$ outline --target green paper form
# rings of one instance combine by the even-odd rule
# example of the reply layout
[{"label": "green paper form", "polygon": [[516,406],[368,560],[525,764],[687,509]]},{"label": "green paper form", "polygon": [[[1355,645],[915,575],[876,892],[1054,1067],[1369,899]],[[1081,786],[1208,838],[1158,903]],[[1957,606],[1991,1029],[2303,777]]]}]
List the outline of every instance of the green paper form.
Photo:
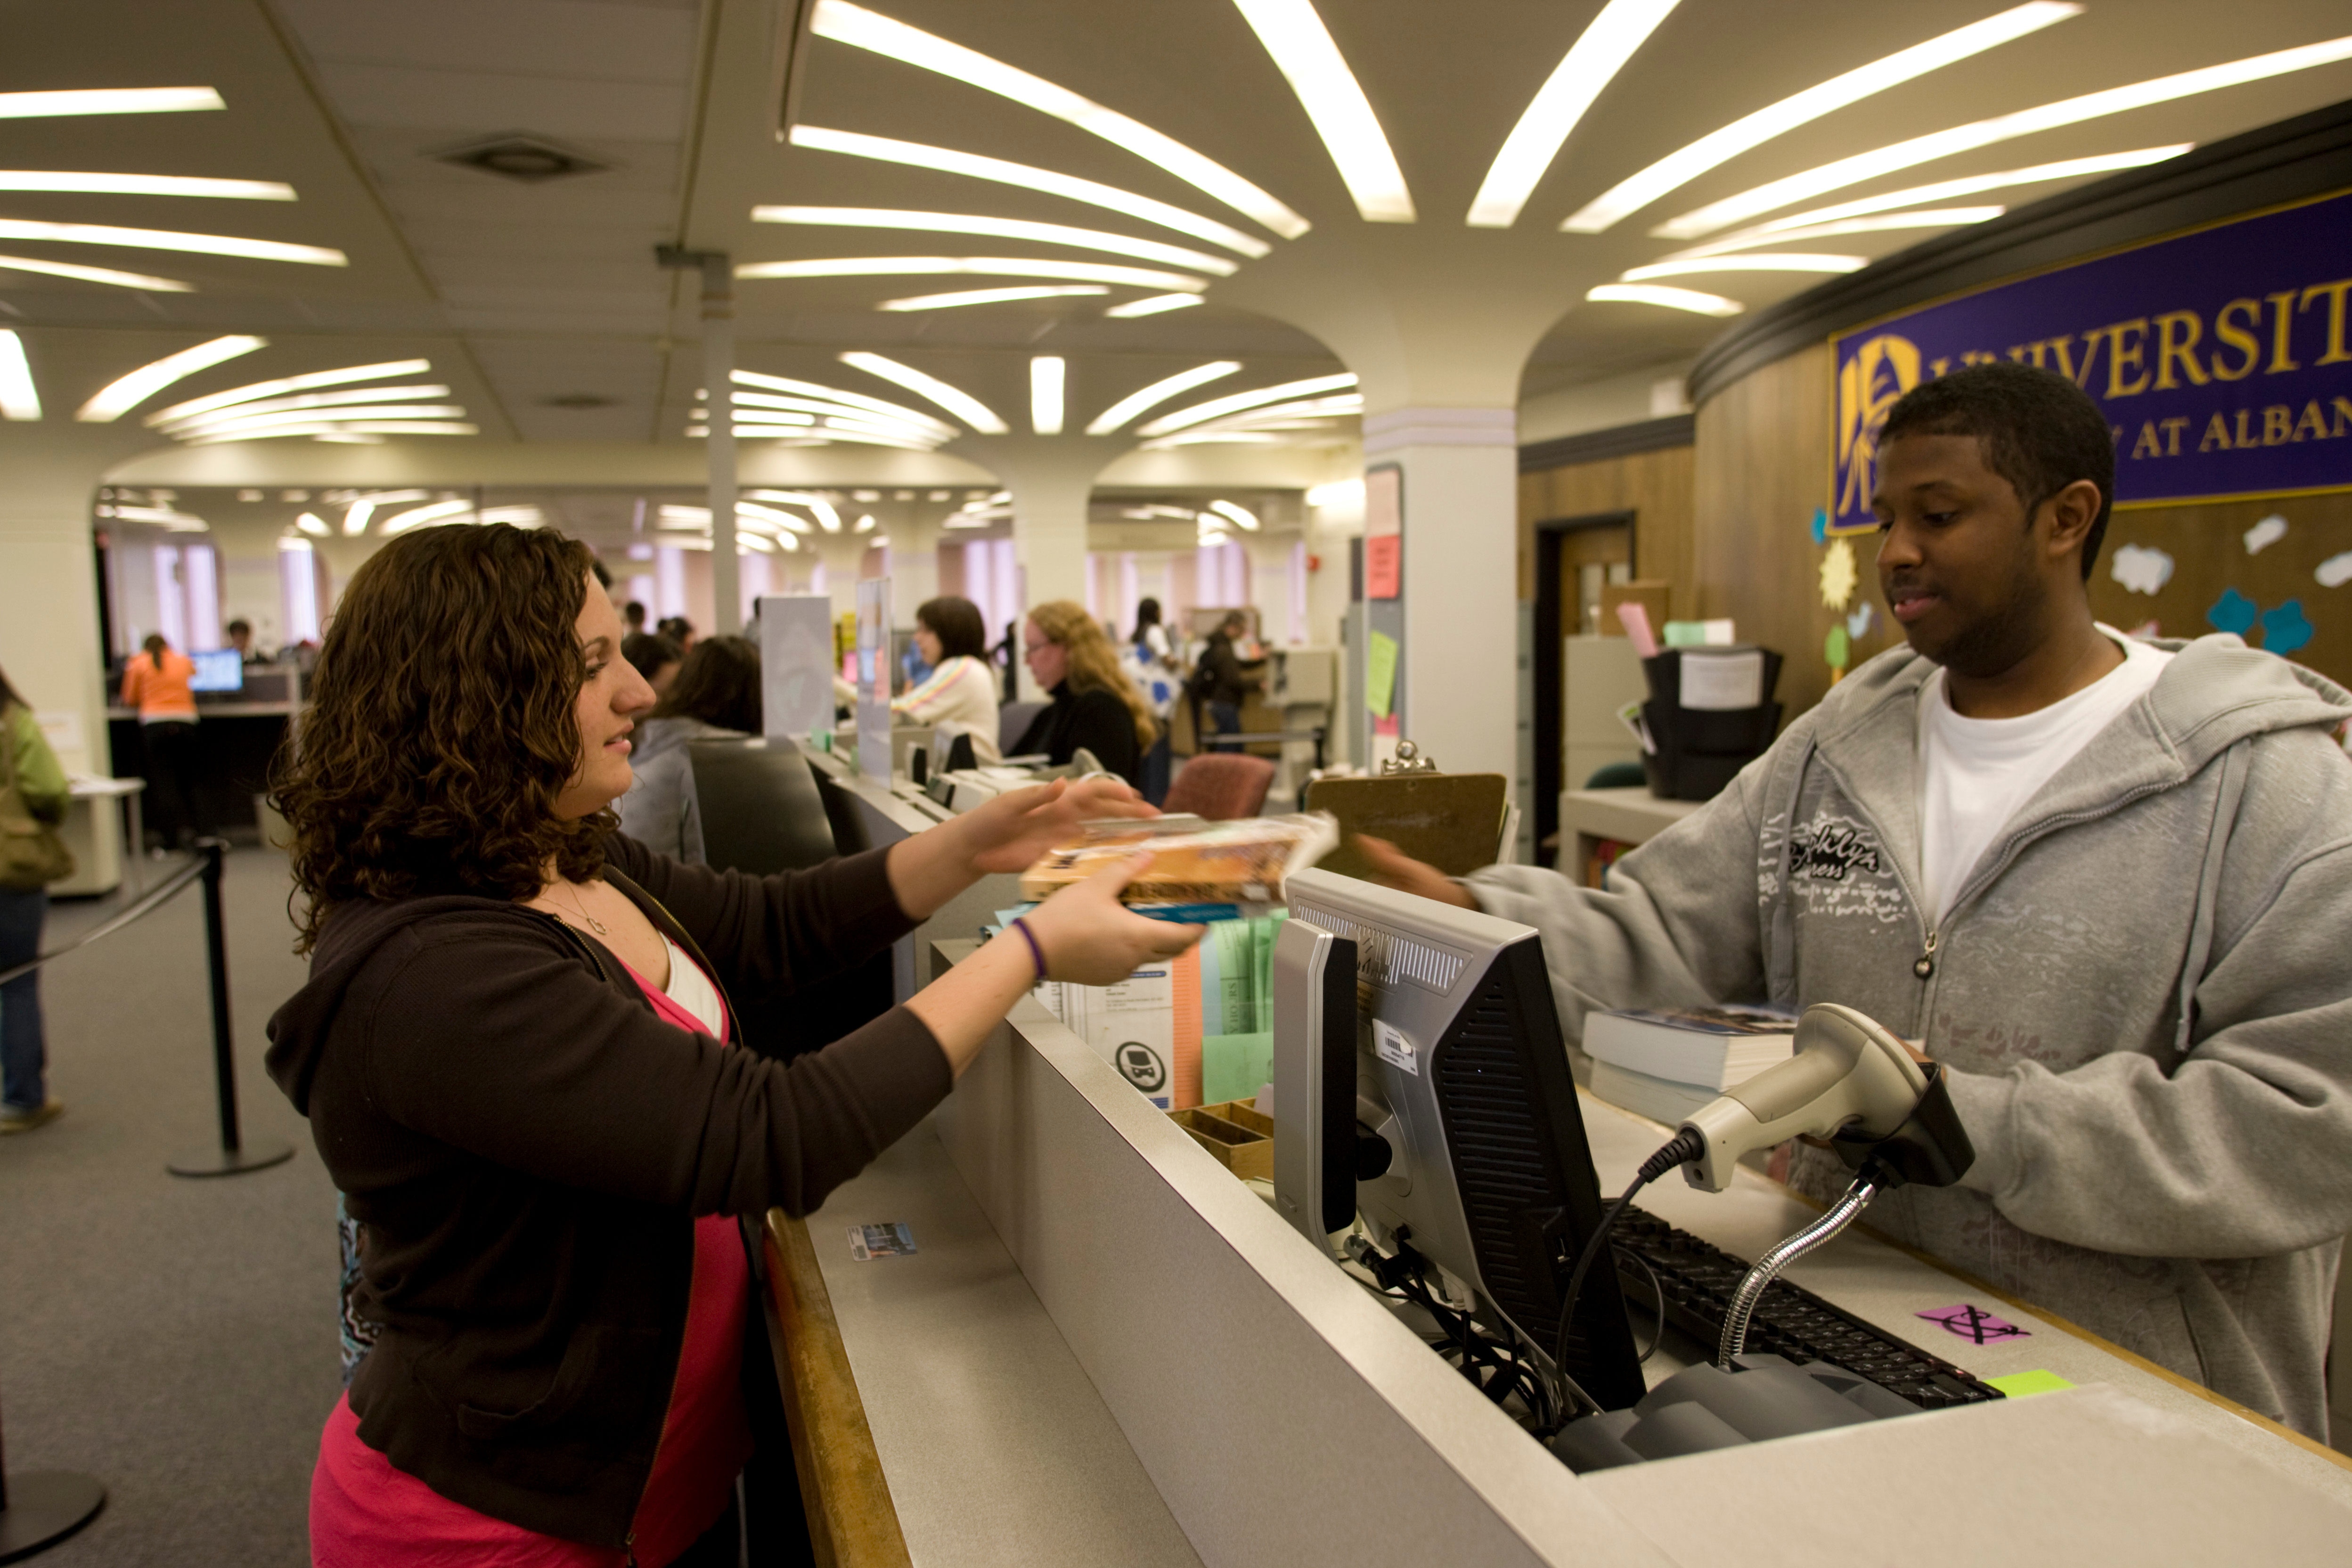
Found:
[{"label": "green paper form", "polygon": [[1377,717],[1388,717],[1392,709],[1397,662],[1400,649],[1397,641],[1382,633],[1374,630],[1370,635],[1367,646],[1368,659],[1365,700],[1370,712]]},{"label": "green paper form", "polygon": [[1983,1379],[1987,1384],[2010,1397],[2019,1397],[2057,1391],[2075,1386],[2072,1382],[2046,1370],[2033,1370]]}]

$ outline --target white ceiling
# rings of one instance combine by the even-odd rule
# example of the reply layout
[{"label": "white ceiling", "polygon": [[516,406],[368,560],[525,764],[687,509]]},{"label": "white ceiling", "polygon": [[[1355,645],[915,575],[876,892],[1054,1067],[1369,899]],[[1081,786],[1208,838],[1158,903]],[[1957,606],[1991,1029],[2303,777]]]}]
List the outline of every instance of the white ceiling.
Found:
[{"label": "white ceiling", "polygon": [[[934,210],[1065,224],[1213,250],[1192,238],[1054,195],[782,144],[787,121],[933,143],[1099,181],[1262,233],[1199,190],[1111,143],[1008,99],[834,41],[799,37],[800,0],[82,0],[71,6],[0,0],[12,89],[206,84],[226,100],[226,112],[0,121],[0,166],[286,180],[296,203],[0,192],[0,216],[228,233],[341,248],[351,265],[336,268],[41,241],[0,241],[0,252],[172,276],[195,291],[160,294],[0,271],[0,323],[22,329],[52,419],[125,369],[227,331],[267,333],[270,347],[197,374],[147,406],[307,368],[423,356],[490,442],[681,445],[700,364],[692,277],[656,268],[657,243],[727,250],[738,262],[864,255],[1010,255],[1147,265],[1124,256],[971,236],[753,224],[759,202]],[[1412,231],[1370,232],[1288,86],[1230,0],[874,0],[873,8],[1087,95],[1219,161],[1307,216],[1314,229],[1209,290],[1205,306],[1138,321],[1104,320],[1110,296],[890,315],[872,308],[889,298],[1020,280],[902,277],[746,281],[738,286],[741,364],[920,405],[909,394],[837,363],[841,350],[877,350],[947,378],[1022,424],[1032,354],[1068,356],[1073,427],[1133,387],[1213,357],[1244,361],[1244,371],[1197,395],[1335,371],[1332,351],[1300,329],[1218,301],[1250,290],[1252,268],[1347,268],[1381,247],[1411,248],[1422,277],[1475,294],[1492,273],[1556,289],[1557,319],[1525,363],[1525,396],[1685,363],[1724,323],[1653,306],[1581,303],[1585,289],[1678,247],[1647,230],[1673,214],[1855,151],[2074,95],[2352,32],[2343,0],[2246,0],[2225,14],[2189,0],[2093,0],[2083,15],[1818,120],[1738,157],[1604,235],[1559,234],[1560,218],[1628,174],[1727,122],[1832,76],[2003,8],[2001,0],[1684,0],[1594,104],[1509,232],[1465,229],[1468,201],[1522,108],[1599,8],[1598,0],[1319,0],[1318,9],[1386,132],[1420,212]],[[2338,63],[2012,141],[1878,178],[1826,200],[2076,156],[2225,136],[2352,96],[2352,63]],[[511,131],[551,140],[609,168],[530,185],[437,161],[441,151]],[[1742,273],[1674,280],[1761,307],[1819,281],[1806,274]],[[1874,258],[1925,237],[1912,230],[1803,246]],[[1979,199],[2021,203],[2066,188],[2052,184]]]}]

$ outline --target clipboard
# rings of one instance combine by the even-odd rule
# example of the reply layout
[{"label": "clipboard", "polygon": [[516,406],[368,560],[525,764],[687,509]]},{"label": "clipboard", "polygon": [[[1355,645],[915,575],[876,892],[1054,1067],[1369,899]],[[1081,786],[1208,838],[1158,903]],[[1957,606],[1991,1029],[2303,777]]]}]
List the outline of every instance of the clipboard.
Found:
[{"label": "clipboard", "polygon": [[1318,779],[1302,794],[1301,810],[1328,811],[1339,820],[1343,835],[1341,845],[1318,863],[1318,869],[1370,880],[1370,868],[1353,840],[1360,831],[1391,841],[1403,853],[1456,878],[1497,862],[1509,784],[1500,773],[1454,774],[1423,771],[1375,776]]}]

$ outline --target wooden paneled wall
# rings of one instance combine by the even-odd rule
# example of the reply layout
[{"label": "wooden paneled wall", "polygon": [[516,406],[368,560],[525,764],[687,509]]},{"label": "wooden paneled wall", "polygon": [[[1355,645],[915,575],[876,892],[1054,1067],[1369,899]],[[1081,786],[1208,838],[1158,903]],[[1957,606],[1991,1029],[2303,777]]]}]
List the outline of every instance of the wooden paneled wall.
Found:
[{"label": "wooden paneled wall", "polygon": [[1689,592],[1692,530],[1693,448],[1682,447],[1524,473],[1518,479],[1518,595],[1523,601],[1535,598],[1534,526],[1539,521],[1624,511],[1636,514],[1633,572],[1640,578],[1666,580],[1675,586],[1670,611],[1678,618],[1693,614]]},{"label": "wooden paneled wall", "polygon": [[1789,719],[1816,704],[1832,681],[1823,650],[1830,630],[1863,601],[1874,605],[1871,631],[1853,644],[1853,665],[1889,646],[1887,622],[1874,590],[1874,539],[1866,535],[1850,541],[1864,582],[1843,613],[1823,605],[1819,584],[1822,550],[1811,542],[1811,518],[1827,498],[1832,364],[1826,342],[1765,366],[1710,399],[1696,411],[1691,570],[1696,616],[1734,618],[1739,639],[1779,651],[1785,657],[1778,694]]}]

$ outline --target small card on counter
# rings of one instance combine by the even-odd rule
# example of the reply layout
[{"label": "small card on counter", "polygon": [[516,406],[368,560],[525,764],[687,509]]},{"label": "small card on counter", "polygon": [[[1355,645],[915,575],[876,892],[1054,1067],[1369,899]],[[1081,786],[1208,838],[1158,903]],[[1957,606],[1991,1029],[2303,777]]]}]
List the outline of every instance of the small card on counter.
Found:
[{"label": "small card on counter", "polygon": [[847,1226],[850,1249],[854,1260],[864,1261],[913,1255],[918,1251],[909,1226],[902,1221]]}]

